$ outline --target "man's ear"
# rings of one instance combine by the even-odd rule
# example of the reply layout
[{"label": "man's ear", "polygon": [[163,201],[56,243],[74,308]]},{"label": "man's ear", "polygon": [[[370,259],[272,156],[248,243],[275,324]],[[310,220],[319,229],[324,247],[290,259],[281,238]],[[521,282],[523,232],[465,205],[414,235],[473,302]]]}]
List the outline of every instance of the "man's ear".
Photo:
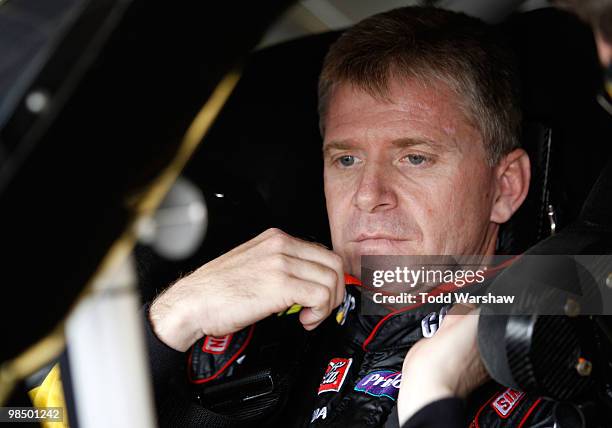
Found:
[{"label": "man's ear", "polygon": [[528,193],[531,174],[529,157],[525,151],[519,148],[514,150],[505,156],[494,168],[495,184],[495,196],[492,207],[490,221],[495,223],[502,224],[509,220],[514,213],[524,201]]}]

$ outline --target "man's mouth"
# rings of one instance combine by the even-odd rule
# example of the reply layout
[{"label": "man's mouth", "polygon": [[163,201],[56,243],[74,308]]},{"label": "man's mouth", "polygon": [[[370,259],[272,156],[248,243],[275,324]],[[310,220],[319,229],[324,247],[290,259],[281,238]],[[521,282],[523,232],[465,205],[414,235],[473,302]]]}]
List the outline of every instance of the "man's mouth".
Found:
[{"label": "man's mouth", "polygon": [[359,234],[354,240],[354,242],[375,241],[405,241],[409,239],[407,239],[396,237],[398,236],[383,234]]},{"label": "man's mouth", "polygon": [[398,239],[394,237],[369,236],[365,237],[361,237],[352,242],[354,254],[359,255],[397,255],[405,253],[408,249],[404,247],[410,241],[403,239]]}]

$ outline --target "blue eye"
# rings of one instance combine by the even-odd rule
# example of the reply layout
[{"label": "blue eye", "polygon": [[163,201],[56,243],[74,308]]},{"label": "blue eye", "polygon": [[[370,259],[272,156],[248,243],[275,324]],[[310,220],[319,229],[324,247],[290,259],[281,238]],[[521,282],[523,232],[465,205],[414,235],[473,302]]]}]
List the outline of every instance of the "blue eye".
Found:
[{"label": "blue eye", "polygon": [[342,156],[338,159],[341,165],[345,167],[349,167],[354,165],[355,163],[355,157],[351,155],[346,155]]},{"label": "blue eye", "polygon": [[407,155],[406,157],[411,164],[416,165],[421,165],[426,160],[425,156],[416,154],[409,154],[411,155]]}]

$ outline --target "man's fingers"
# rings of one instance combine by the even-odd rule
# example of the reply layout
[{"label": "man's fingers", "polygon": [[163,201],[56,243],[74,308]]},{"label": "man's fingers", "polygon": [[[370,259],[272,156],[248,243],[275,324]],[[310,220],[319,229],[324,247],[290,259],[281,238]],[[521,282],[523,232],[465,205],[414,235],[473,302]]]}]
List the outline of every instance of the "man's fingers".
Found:
[{"label": "man's fingers", "polygon": [[309,260],[300,259],[292,256],[281,255],[273,257],[281,257],[279,263],[284,271],[293,277],[318,284],[328,287],[332,292],[333,299],[331,302],[331,307],[334,308],[340,304],[344,296],[344,283],[339,291],[338,273],[329,267]]},{"label": "man's fingers", "polygon": [[319,317],[315,314],[313,312],[311,308],[304,308],[300,313],[299,317],[300,321],[303,325],[306,330],[312,330],[318,326],[323,320],[319,319]]},{"label": "man's fingers", "polygon": [[285,289],[287,296],[285,300],[292,304],[297,303],[305,308],[300,315],[300,320],[304,325],[312,324],[323,321],[330,314],[334,307],[333,302],[334,297],[332,289],[323,285],[296,278],[291,278],[287,283]]},{"label": "man's fingers", "polygon": [[247,251],[254,250],[267,255],[269,261],[266,266],[273,271],[281,272],[288,277],[282,283],[288,294],[284,296],[284,301],[288,304],[299,304],[305,308],[300,315],[300,319],[306,328],[313,328],[325,319],[333,309],[341,304],[344,298],[345,290],[342,258],[320,244],[302,240],[287,234],[279,229],[272,228],[267,230],[239,248]]},{"label": "man's fingers", "polygon": [[287,248],[287,254],[298,258],[315,262],[328,267],[333,270],[338,274],[340,280],[343,281],[343,268],[342,259],[336,254],[331,251],[321,247],[313,243],[302,241],[298,241],[294,247]]},{"label": "man's fingers", "polygon": [[344,274],[343,263],[341,257],[331,251],[313,243],[302,241],[298,241],[295,246],[292,246],[286,249],[288,255],[304,260],[308,260],[315,263],[322,265],[334,271],[336,275],[335,300],[335,306],[339,305],[344,297]]},{"label": "man's fingers", "polygon": [[327,267],[336,272],[336,281],[337,283],[335,303],[339,305],[344,297],[344,276],[343,263],[341,257],[317,243],[308,242],[291,236],[278,229],[270,229],[263,233],[265,239],[258,241],[260,245],[265,246],[271,254],[282,254],[303,260],[307,260]]}]

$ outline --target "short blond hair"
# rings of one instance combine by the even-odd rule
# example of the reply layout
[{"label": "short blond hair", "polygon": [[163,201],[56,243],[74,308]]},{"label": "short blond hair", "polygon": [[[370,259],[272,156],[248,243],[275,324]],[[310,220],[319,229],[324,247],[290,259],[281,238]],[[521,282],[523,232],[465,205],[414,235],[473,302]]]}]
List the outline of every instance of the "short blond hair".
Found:
[{"label": "short blond hair", "polygon": [[327,105],[337,84],[348,83],[366,91],[374,97],[386,98],[390,78],[415,78],[425,83],[437,80],[446,83],[457,94],[464,105],[468,119],[479,129],[485,145],[490,165],[494,165],[506,154],[520,146],[522,123],[517,72],[513,54],[499,39],[490,26],[479,20],[463,14],[430,7],[403,7],[369,17],[346,31],[331,47],[325,59],[319,82],[319,112],[321,132],[324,136]]}]

